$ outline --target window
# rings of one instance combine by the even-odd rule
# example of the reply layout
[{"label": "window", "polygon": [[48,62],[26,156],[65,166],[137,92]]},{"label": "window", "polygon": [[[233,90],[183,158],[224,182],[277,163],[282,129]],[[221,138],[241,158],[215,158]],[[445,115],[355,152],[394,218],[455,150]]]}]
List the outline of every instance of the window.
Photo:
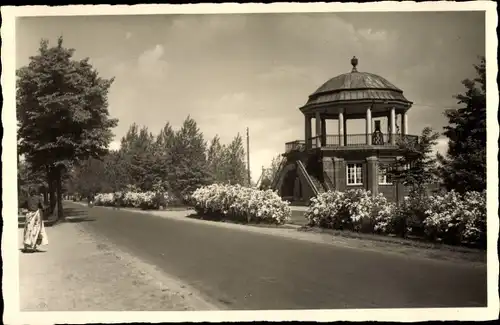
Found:
[{"label": "window", "polygon": [[362,171],[363,165],[360,163],[356,164],[348,164],[347,167],[347,185],[361,185],[363,184]]},{"label": "window", "polygon": [[391,185],[392,183],[391,175],[389,174],[388,173],[389,168],[380,168],[379,171],[379,185]]}]

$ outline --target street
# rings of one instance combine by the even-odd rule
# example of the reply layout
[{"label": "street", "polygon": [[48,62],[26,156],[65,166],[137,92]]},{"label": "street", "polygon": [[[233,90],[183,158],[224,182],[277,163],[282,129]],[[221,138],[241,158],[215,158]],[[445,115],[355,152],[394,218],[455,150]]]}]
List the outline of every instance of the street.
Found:
[{"label": "street", "polygon": [[462,263],[416,258],[408,256],[308,242],[242,230],[225,228],[211,222],[193,223],[178,219],[165,218],[143,213],[97,207],[91,209],[74,203],[65,204],[87,218],[86,222],[78,224],[86,231],[109,242],[137,258],[155,266],[167,274],[180,280],[200,292],[207,301],[226,309],[236,310],[283,309],[389,308],[476,307],[486,306],[487,285],[486,266],[475,266]]}]

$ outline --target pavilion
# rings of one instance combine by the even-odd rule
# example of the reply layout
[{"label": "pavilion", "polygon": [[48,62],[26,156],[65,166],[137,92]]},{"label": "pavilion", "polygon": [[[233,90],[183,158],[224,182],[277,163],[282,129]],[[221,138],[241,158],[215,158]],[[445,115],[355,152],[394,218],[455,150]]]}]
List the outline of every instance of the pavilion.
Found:
[{"label": "pavilion", "polygon": [[[419,141],[417,136],[408,135],[408,111],[413,103],[406,99],[402,91],[383,77],[370,73],[357,71],[358,59],[354,56],[351,61],[352,71],[332,78],[326,82],[311,95],[305,105],[299,108],[304,116],[305,123],[304,127],[305,135],[304,140],[298,140],[286,143],[280,170],[272,185],[281,197],[294,203],[307,203],[309,199],[325,191],[332,190],[344,191],[349,189],[364,188],[375,194],[382,193],[389,199],[395,201],[401,199],[406,191],[401,185],[391,182],[384,166],[390,166],[400,154],[398,140]],[[365,119],[365,131],[361,134],[349,134],[346,121],[354,119]],[[336,134],[329,134],[326,125],[326,120],[337,120],[338,127]],[[380,125],[381,119],[387,119],[387,130],[382,131]],[[313,117],[315,124],[315,133],[313,136],[311,124]]]}]

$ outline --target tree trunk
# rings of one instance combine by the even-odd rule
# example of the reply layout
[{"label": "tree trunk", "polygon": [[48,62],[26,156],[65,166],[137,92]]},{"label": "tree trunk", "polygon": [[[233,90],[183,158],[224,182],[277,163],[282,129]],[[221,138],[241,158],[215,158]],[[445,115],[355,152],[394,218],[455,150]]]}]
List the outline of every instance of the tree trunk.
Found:
[{"label": "tree trunk", "polygon": [[43,190],[43,195],[44,205],[47,206],[48,206],[49,201],[48,196],[47,189],[45,186]]},{"label": "tree trunk", "polygon": [[50,207],[49,212],[50,214],[54,213],[54,210],[56,203],[55,193],[53,171],[48,165],[46,168],[49,197],[49,205]]},{"label": "tree trunk", "polygon": [[57,168],[55,171],[54,179],[55,178],[57,205],[57,219],[60,220],[64,218],[63,206],[62,203],[62,184],[61,169]]}]

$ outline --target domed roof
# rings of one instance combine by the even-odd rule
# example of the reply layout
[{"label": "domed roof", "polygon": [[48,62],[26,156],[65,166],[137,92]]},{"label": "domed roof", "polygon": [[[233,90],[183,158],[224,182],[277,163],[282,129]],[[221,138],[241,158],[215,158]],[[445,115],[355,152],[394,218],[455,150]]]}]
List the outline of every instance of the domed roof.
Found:
[{"label": "domed roof", "polygon": [[310,95],[306,106],[320,104],[339,102],[370,101],[376,101],[410,103],[403,95],[403,91],[384,78],[378,75],[366,72],[358,72],[356,68],[358,60],[354,57],[351,61],[353,68],[351,72],[339,75],[327,81],[312,94]]}]

